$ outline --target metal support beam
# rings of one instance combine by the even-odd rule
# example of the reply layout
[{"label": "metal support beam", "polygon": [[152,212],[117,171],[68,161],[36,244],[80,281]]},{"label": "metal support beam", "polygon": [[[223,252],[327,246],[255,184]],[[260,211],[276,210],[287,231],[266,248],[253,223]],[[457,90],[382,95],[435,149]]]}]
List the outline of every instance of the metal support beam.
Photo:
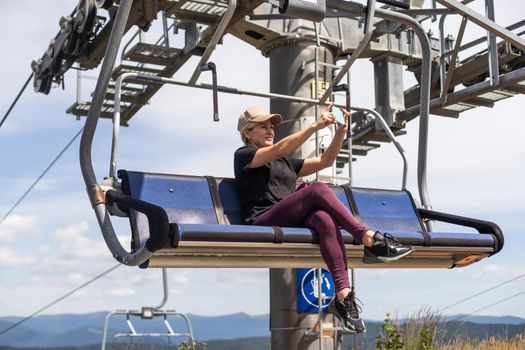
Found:
[{"label": "metal support beam", "polygon": [[[450,61],[449,68],[446,74],[445,80],[441,82],[441,94],[440,99],[442,107],[445,104],[448,91],[456,65],[456,62],[459,48],[461,44],[468,19],[469,18],[463,17],[453,51]],[[443,43],[441,43],[441,47],[443,47]],[[441,63],[444,64],[444,59]]]},{"label": "metal support beam", "polygon": [[[489,70],[489,75],[491,83],[494,86],[499,84],[499,66],[497,45],[496,41],[496,37],[491,31],[487,31],[488,50]],[[493,0],[485,0],[485,7],[486,15],[489,20],[494,21],[495,17],[494,5]]]},{"label": "metal support beam", "polygon": [[195,84],[202,71],[200,67],[207,63],[208,60],[226,29],[235,11],[237,3],[237,0],[230,0],[228,7],[211,39],[194,72],[192,76],[189,81],[191,85]]},{"label": "metal support beam", "polygon": [[[496,89],[506,89],[507,86],[512,86],[517,83],[525,80],[525,68],[519,69],[500,76],[500,84],[495,87],[491,85],[489,81],[485,81],[453,93],[448,96],[446,105],[450,105],[459,102],[465,101],[471,98],[480,96],[481,95],[495,90]],[[404,119],[409,120],[418,115],[419,111],[419,106],[414,106],[398,114],[398,117]],[[435,98],[430,103],[430,108],[432,109],[440,107],[440,98]]]},{"label": "metal support beam", "polygon": [[375,14],[375,0],[368,0],[368,5],[366,11],[366,18],[365,35],[361,41],[358,46],[350,56],[345,64],[331,83],[326,90],[320,101],[322,103],[326,102],[333,91],[333,87],[339,84],[341,80],[345,75],[353,64],[359,57],[368,45],[372,36],[373,30],[373,25]]},{"label": "metal support beam", "polygon": [[500,25],[488,19],[482,15],[474,11],[468,7],[459,2],[455,0],[435,0],[440,4],[450,9],[458,12],[463,15],[468,17],[470,20],[486,30],[511,43],[523,50],[525,50],[525,40],[517,35],[506,29]]},{"label": "metal support beam", "polygon": [[[481,44],[487,40],[487,36],[485,36],[474,40],[464,45],[459,48],[459,52],[460,52],[473,47],[477,45]],[[517,29],[522,27],[525,26],[525,20],[521,20],[509,26],[505,27],[509,31]],[[451,51],[445,52],[440,56],[444,56],[442,57],[448,56],[452,54],[452,49]],[[518,33],[518,37],[519,36],[523,35],[523,33]]]}]

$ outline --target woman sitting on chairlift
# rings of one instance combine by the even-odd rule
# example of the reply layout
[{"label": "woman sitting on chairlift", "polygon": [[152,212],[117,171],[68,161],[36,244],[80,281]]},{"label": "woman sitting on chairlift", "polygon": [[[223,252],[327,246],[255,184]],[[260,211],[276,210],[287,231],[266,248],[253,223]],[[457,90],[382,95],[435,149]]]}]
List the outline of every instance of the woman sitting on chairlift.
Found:
[{"label": "woman sitting on chairlift", "polygon": [[296,186],[298,177],[308,176],[332,165],[340,151],[348,126],[349,111],[343,110],[344,124],[339,124],[334,136],[328,148],[318,157],[299,159],[289,156],[316,132],[336,122],[330,105],[315,122],[308,127],[284,138],[274,144],[274,126],[283,120],[280,114],[270,114],[260,107],[250,107],[240,114],[237,127],[245,146],[236,150],[234,157],[234,167],[235,177],[240,194],[244,220],[249,224],[264,226],[295,227],[304,227],[312,229],[318,234],[321,254],[331,273],[335,284],[336,296],[329,309],[340,321],[343,328],[350,332],[365,332],[365,326],[360,316],[354,292],[349,283],[346,252],[340,228],[344,229],[353,235],[355,241],[364,245],[363,263],[377,263],[397,260],[411,253],[415,249],[410,246],[402,245],[388,233],[374,232],[359,222],[339,200],[325,183],[316,182],[296,190]]}]

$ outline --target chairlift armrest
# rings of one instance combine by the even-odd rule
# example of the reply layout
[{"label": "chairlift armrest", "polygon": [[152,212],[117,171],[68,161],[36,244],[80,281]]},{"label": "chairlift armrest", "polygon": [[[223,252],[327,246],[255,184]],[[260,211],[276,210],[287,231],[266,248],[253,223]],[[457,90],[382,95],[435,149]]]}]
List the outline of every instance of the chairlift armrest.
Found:
[{"label": "chairlift armrest", "polygon": [[418,209],[419,214],[422,219],[428,219],[474,228],[480,233],[491,234],[496,238],[496,245],[494,254],[498,252],[503,248],[504,242],[504,236],[499,226],[495,223],[487,221],[466,217],[425,209],[419,208]]},{"label": "chairlift armrest", "polygon": [[137,199],[123,193],[112,190],[106,192],[106,199],[109,204],[115,203],[128,209],[131,209],[143,213],[147,217],[149,226],[150,236],[146,242],[146,246],[149,251],[154,252],[165,247],[170,239],[170,227],[168,217],[165,211],[162,207]]}]

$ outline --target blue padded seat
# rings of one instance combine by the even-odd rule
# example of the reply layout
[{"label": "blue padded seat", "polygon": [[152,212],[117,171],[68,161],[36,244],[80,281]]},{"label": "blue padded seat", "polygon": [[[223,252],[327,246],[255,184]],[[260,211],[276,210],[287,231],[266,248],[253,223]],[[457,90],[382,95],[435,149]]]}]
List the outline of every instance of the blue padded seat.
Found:
[{"label": "blue padded seat", "polygon": [[224,213],[228,223],[235,225],[239,225],[244,224],[244,220],[242,218],[242,210],[239,198],[235,180],[230,178],[216,178],[218,193],[223,207]]},{"label": "blue padded seat", "polygon": [[[160,206],[166,211],[170,223],[184,223],[217,225],[218,221],[207,179],[199,176],[175,175],[145,173],[130,171],[119,171],[119,175],[122,179],[123,192],[133,197]],[[137,249],[143,245],[150,236],[147,217],[141,213],[131,210],[129,214],[133,236],[132,241],[133,248]]]},{"label": "blue padded seat", "polygon": [[354,209],[354,215],[373,230],[377,230],[390,233],[403,243],[418,246],[457,247],[489,247],[498,250],[499,246],[498,239],[491,232],[469,233],[445,232],[428,232],[424,226],[416,208],[412,197],[409,191],[403,191],[380,189],[358,188],[347,188],[351,204]]},{"label": "blue padded seat", "polygon": [[[162,207],[166,212],[172,228],[180,241],[255,242],[297,243],[319,243],[317,233],[307,228],[300,228],[288,227],[279,228],[245,225],[241,215],[241,207],[234,178],[217,178],[181,175],[155,174],[121,170],[118,175],[122,180],[122,186],[123,192],[133,197]],[[133,234],[133,248],[137,249],[144,244],[149,237],[148,221],[145,215],[129,209],[131,225]],[[336,195],[347,208],[351,210],[345,191],[341,186],[330,186]],[[343,238],[346,244],[354,243],[352,235],[342,229]],[[214,190],[218,196],[214,199]]]},{"label": "blue padded seat", "polygon": [[[302,259],[304,255],[295,249],[306,249],[293,244],[317,244],[319,240],[317,233],[307,228],[289,227],[267,227],[244,224],[241,215],[241,207],[234,179],[181,175],[155,174],[130,171],[119,171],[119,176],[122,180],[122,192],[135,200],[149,203],[166,214],[169,225],[169,241],[165,248],[177,253],[179,242],[205,242],[207,251],[202,254],[202,259],[209,259],[214,242],[235,243],[279,244],[291,244],[286,252],[293,250]],[[411,194],[407,191],[359,188],[352,188],[345,186],[329,186],[335,195],[359,220],[372,229],[390,233],[402,243],[416,246],[416,251],[408,260],[418,261],[418,267],[433,266],[464,266],[502,250],[503,236],[498,226],[494,223],[416,208]],[[129,215],[132,231],[132,250],[137,251],[151,238],[149,230],[152,223],[144,213],[122,207]],[[481,233],[427,232],[421,218],[442,221],[475,228]],[[341,230],[344,242],[354,254],[363,254],[349,246],[357,244],[350,233]],[[188,264],[190,257],[197,253],[193,245],[185,244],[186,254],[181,265]],[[217,258],[224,257],[228,245],[217,249]],[[270,254],[277,259],[281,256],[273,247]],[[229,257],[230,261],[224,265],[237,264],[236,258]],[[165,264],[165,259],[160,257],[156,264]],[[251,266],[250,260],[244,260],[243,264]],[[200,264],[198,260],[192,260],[191,264]],[[422,263],[424,259],[429,259],[429,264]],[[293,260],[288,260],[287,264],[294,264]],[[208,266],[209,260],[201,266]],[[264,254],[259,249],[256,254]]]},{"label": "blue padded seat", "polygon": [[411,196],[408,191],[385,190],[381,189],[350,188],[349,192],[355,216],[362,222],[373,230],[378,230],[384,232],[406,231],[415,232],[423,232],[425,230],[418,215]]}]

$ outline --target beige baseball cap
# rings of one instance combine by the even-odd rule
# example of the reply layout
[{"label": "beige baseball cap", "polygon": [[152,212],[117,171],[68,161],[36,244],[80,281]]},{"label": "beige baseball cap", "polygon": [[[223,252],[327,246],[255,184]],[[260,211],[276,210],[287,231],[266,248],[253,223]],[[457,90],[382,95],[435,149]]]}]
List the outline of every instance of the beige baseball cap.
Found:
[{"label": "beige baseball cap", "polygon": [[238,131],[240,132],[243,130],[247,123],[252,122],[264,122],[271,118],[272,125],[279,124],[282,120],[282,116],[279,114],[271,114],[267,112],[262,108],[257,106],[255,107],[250,107],[240,114],[238,122]]}]

